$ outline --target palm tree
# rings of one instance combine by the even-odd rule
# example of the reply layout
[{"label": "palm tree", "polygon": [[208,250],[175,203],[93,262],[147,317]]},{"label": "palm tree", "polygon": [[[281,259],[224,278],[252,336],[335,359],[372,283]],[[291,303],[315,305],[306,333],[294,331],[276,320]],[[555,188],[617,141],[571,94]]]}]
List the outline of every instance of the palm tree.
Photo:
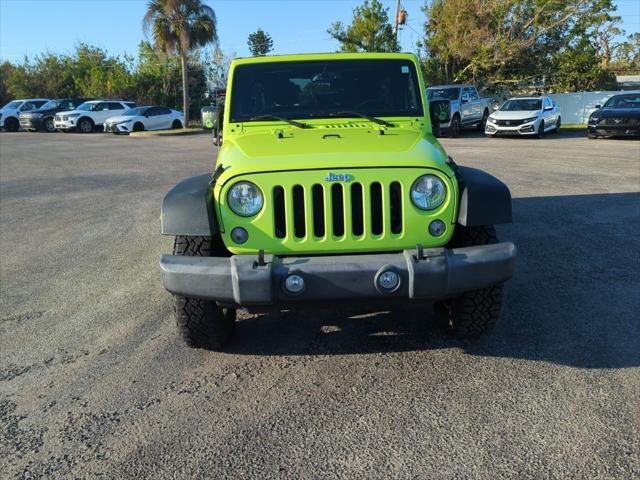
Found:
[{"label": "palm tree", "polygon": [[183,107],[185,123],[184,128],[188,128],[189,122],[188,54],[191,50],[217,41],[217,29],[215,13],[213,9],[205,4],[200,0],[148,0],[147,11],[143,20],[143,28],[146,33],[151,34],[156,47],[163,53],[178,54],[181,60],[183,92]]}]

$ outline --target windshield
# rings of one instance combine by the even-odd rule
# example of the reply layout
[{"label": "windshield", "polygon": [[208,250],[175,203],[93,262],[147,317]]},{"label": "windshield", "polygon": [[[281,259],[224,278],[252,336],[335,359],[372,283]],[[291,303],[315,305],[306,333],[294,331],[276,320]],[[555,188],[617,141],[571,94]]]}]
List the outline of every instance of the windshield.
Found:
[{"label": "windshield", "polygon": [[448,100],[458,100],[460,93],[460,88],[428,88],[427,91],[427,95],[429,100],[439,99]]},{"label": "windshield", "polygon": [[542,99],[514,99],[506,101],[499,110],[503,111],[534,111],[542,109]]},{"label": "windshield", "polygon": [[604,105],[604,107],[609,108],[640,108],[640,94],[629,94],[625,95],[619,95],[611,97]]},{"label": "windshield", "polygon": [[242,122],[268,115],[291,119],[304,119],[322,117],[351,117],[354,112],[371,116],[423,116],[418,79],[413,62],[402,59],[386,60],[361,60],[298,61],[274,62],[240,65],[234,69],[230,108],[230,122]]},{"label": "windshield", "polygon": [[77,107],[77,110],[88,111],[92,111],[96,110],[96,109],[100,103],[94,103],[86,102]]},{"label": "windshield", "polygon": [[11,101],[2,108],[5,109],[16,109],[24,102],[20,101]]},{"label": "windshield", "polygon": [[54,100],[50,100],[40,107],[40,109],[45,110],[49,109],[53,109],[57,108],[60,103],[59,101]]},{"label": "windshield", "polygon": [[136,107],[138,108],[133,108],[129,110],[128,110],[121,114],[123,116],[137,116],[144,115],[144,112],[150,107]]}]

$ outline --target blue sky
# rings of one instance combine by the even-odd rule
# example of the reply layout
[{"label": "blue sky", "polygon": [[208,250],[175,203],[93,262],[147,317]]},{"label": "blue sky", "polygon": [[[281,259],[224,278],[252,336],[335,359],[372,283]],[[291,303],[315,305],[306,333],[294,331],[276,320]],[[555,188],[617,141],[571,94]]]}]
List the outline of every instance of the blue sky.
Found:
[{"label": "blue sky", "polygon": [[[144,38],[141,28],[141,22],[145,9],[146,0],[0,0],[0,60],[20,61],[25,54],[32,56],[46,51],[62,52],[71,51],[77,42],[84,42],[104,48],[113,54],[136,53],[138,41]],[[270,33],[274,41],[275,53],[324,52],[337,50],[337,44],[325,32],[332,22],[338,20],[347,22],[351,19],[353,7],[360,4],[361,0],[207,0],[215,10],[218,18],[220,46],[226,53],[235,52],[241,56],[248,55],[246,41],[248,34],[260,27]],[[413,51],[425,18],[421,10],[425,0],[403,0],[402,4],[408,13],[408,24],[400,33],[400,40],[404,51]],[[623,17],[625,30],[629,33],[640,31],[640,0],[616,0],[619,15]],[[395,0],[382,0],[392,13],[395,7]]]}]

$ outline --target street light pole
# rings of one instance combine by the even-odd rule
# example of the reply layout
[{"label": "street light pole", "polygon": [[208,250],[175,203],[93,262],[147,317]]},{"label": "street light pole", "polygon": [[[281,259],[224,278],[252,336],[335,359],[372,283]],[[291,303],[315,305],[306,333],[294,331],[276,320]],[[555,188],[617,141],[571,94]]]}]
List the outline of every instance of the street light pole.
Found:
[{"label": "street light pole", "polygon": [[400,10],[400,0],[397,0],[396,7],[395,17],[394,22],[394,27],[393,31],[395,40],[396,47],[397,45],[398,33],[398,29]]}]

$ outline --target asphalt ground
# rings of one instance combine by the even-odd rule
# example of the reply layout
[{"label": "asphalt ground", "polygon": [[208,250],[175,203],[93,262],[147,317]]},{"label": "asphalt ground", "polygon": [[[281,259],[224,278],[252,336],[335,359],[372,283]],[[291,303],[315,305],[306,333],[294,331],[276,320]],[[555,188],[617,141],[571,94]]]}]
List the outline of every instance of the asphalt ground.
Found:
[{"label": "asphalt ground", "polygon": [[508,183],[513,193],[514,224],[497,227],[500,238],[516,242],[519,252],[516,275],[506,286],[502,317],[494,332],[476,341],[455,341],[440,332],[428,311],[418,310],[361,314],[337,310],[240,317],[235,343],[227,354],[186,348],[175,332],[171,297],[161,286],[158,264],[159,253],[171,251],[171,239],[159,236],[159,205],[164,194],[178,179],[212,169],[216,154],[207,136],[160,138],[124,138],[107,135],[0,133],[0,478],[219,478],[480,478],[640,478],[640,141],[587,140],[580,131],[536,139],[487,139],[476,134],[441,141],[458,163],[485,169]]}]

